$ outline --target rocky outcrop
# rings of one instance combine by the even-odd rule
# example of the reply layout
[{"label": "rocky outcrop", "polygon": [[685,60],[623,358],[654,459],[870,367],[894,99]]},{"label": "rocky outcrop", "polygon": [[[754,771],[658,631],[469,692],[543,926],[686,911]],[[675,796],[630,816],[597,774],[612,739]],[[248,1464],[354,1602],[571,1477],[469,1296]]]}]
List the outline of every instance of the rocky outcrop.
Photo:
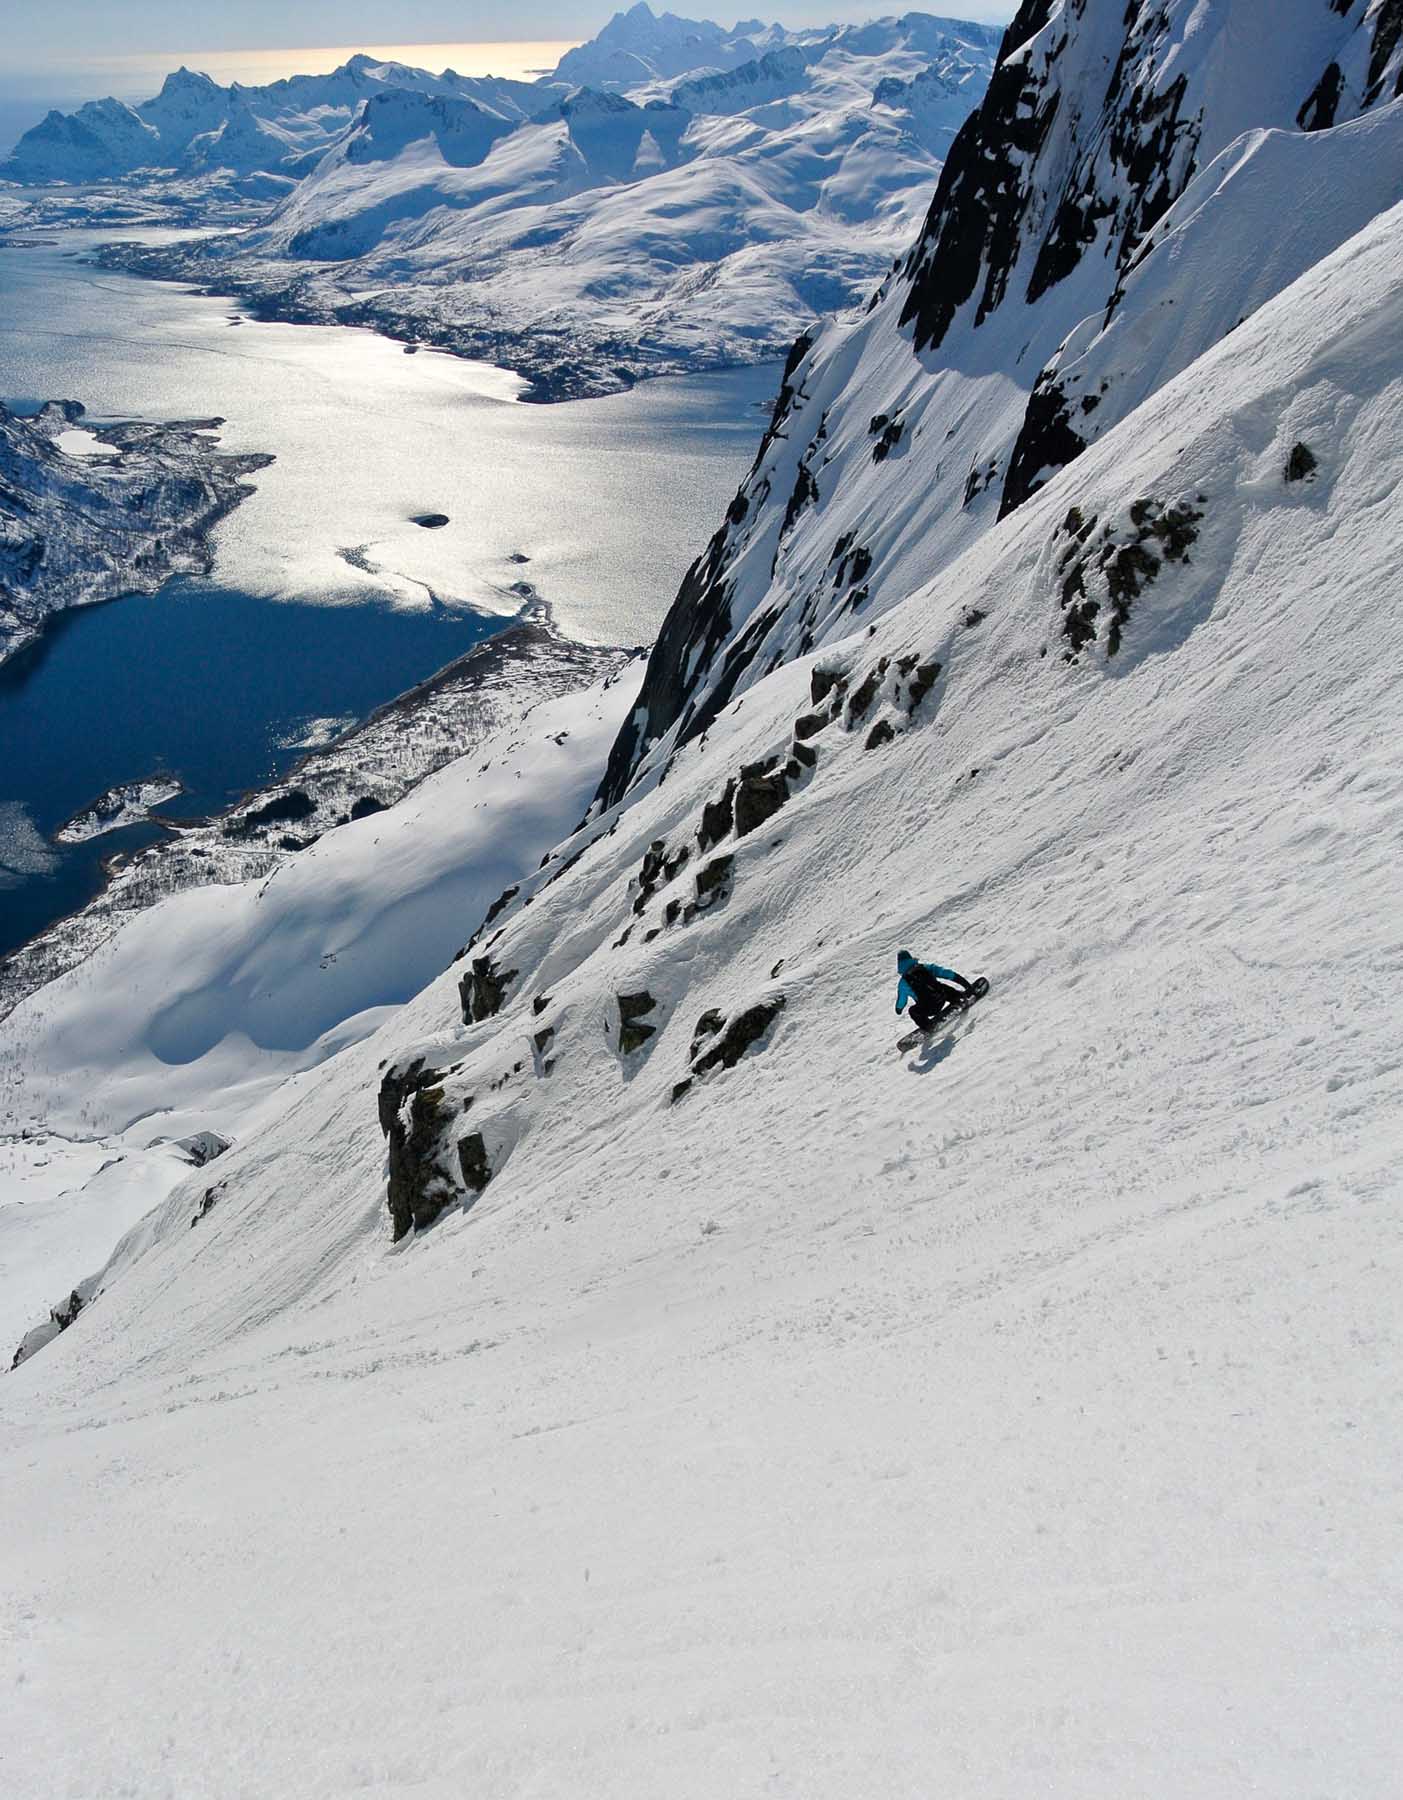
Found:
[{"label": "rocky outcrop", "polygon": [[657,1031],[656,1024],[646,1022],[645,1015],[655,1011],[657,1003],[653,995],[645,990],[636,993],[620,994],[616,997],[619,1015],[618,1042],[620,1052],[627,1056],[644,1047]]},{"label": "rocky outcrop", "polygon": [[1068,540],[1059,559],[1060,602],[1064,614],[1062,630],[1069,646],[1064,655],[1069,662],[1097,638],[1103,611],[1106,619],[1105,654],[1112,657],[1120,650],[1133,605],[1160,573],[1162,564],[1183,562],[1196,539],[1203,512],[1186,502],[1166,506],[1151,498],[1132,503],[1128,529],[1104,526],[1097,536],[1097,520],[1072,507],[1058,533]]},{"label": "rocky outcrop", "polygon": [[457,1150],[459,1170],[465,1187],[476,1196],[483,1192],[494,1174],[488,1156],[484,1137],[481,1132],[473,1132],[458,1142]]},{"label": "rocky outcrop", "polygon": [[1312,479],[1318,467],[1318,460],[1307,444],[1297,440],[1290,452],[1284,471],[1284,479],[1289,484]]},{"label": "rocky outcrop", "polygon": [[732,830],[736,781],[733,776],[727,783],[724,791],[720,796],[704,805],[701,823],[697,833],[698,847],[704,852],[720,842]]},{"label": "rocky outcrop", "polygon": [[962,127],[945,162],[922,234],[905,267],[909,287],[899,322],[911,327],[916,350],[938,350],[961,308],[977,296],[974,324],[979,326],[1000,303],[1023,244],[1029,212],[1031,169],[1047,138],[1059,106],[1060,92],[1033,60],[1015,55],[1050,21],[1054,0],[1025,0],[1007,30],[985,100]]},{"label": "rocky outcrop", "polygon": [[761,827],[785,805],[789,797],[788,779],[778,758],[768,762],[749,765],[742,769],[734,800],[734,827],[736,838],[742,838]]},{"label": "rocky outcrop", "polygon": [[13,1371],[71,1326],[83,1310],[96,1296],[95,1291],[86,1291],[82,1288],[74,1288],[66,1298],[50,1309],[49,1317],[40,1325],[27,1332],[13,1354],[10,1367]]},{"label": "rocky outcrop", "polygon": [[689,847],[685,845],[670,853],[665,840],[659,839],[652,844],[645,856],[635,884],[636,890],[633,906],[634,915],[641,915],[656,892],[676,879],[688,862],[691,854]]},{"label": "rocky outcrop", "polygon": [[202,1167],[226,1153],[231,1147],[230,1141],[214,1131],[206,1129],[176,1141],[176,1147],[184,1152],[193,1166]]},{"label": "rocky outcrop", "polygon": [[391,1067],[382,1080],[378,1104],[381,1129],[387,1138],[387,1204],[396,1241],[412,1230],[427,1228],[460,1194],[446,1157],[448,1133],[455,1115],[446,1098],[442,1071],[427,1068],[420,1058],[405,1069]]},{"label": "rocky outcrop", "polygon": [[[727,574],[735,539],[751,509],[769,490],[753,484],[769,448],[781,434],[797,398],[793,378],[814,340],[802,334],[791,347],[769,423],[751,470],[720,529],[688,571],[651,654],[637,708],[614,744],[598,796],[603,805],[611,806],[624,796],[642,752],[680,721],[679,743],[700,735],[728,701],[732,689],[724,675],[705,700],[694,699],[695,672],[709,668],[731,635]],[[748,659],[738,655],[734,660],[737,680]]]},{"label": "rocky outcrop", "polygon": [[695,1027],[691,1046],[689,1075],[673,1086],[672,1097],[674,1103],[689,1091],[697,1080],[719,1069],[732,1069],[755,1046],[765,1041],[786,1003],[784,995],[777,994],[753,1003],[728,1019],[718,1009],[709,1009],[700,1016]]},{"label": "rocky outcrop", "polygon": [[473,959],[467,974],[460,979],[459,988],[464,1023],[479,1023],[497,1014],[504,1003],[508,988],[519,972],[515,969],[500,970],[489,957],[484,955]]}]

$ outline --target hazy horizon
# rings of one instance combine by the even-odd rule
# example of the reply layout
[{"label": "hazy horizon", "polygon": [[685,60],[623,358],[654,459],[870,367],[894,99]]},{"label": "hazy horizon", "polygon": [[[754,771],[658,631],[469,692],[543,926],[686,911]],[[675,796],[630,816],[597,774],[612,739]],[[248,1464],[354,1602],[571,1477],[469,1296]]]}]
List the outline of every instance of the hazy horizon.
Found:
[{"label": "hazy horizon", "polygon": [[439,72],[449,66],[464,74],[489,74],[524,79],[549,70],[582,38],[399,43],[357,41],[336,45],[243,49],[151,51],[112,57],[77,58],[28,71],[6,71],[0,75],[0,154],[6,153],[23,134],[55,108],[65,112],[92,100],[113,97],[135,104],[155,96],[168,73],[184,65],[207,74],[222,84],[262,85],[291,75],[328,73],[358,52]]},{"label": "hazy horizon", "polygon": [[[205,8],[193,44],[188,5],[171,0],[127,0],[119,10],[93,0],[54,0],[7,25],[7,64],[0,72],[0,155],[52,108],[66,110],[109,95],[134,104],[155,95],[168,72],[183,65],[207,72],[218,81],[256,85],[295,74],[327,72],[359,51],[439,71],[448,65],[463,73],[527,77],[553,67],[566,50],[596,34],[621,7],[613,0],[489,0],[468,8],[442,0],[402,0],[391,15],[401,34],[393,43],[383,40],[388,11],[381,0],[248,0]],[[901,9],[841,0],[770,0],[756,14],[791,27],[863,20]],[[1013,0],[956,0],[923,8],[939,15],[1001,23],[1013,15]],[[732,22],[743,14],[734,7],[673,0],[674,8],[686,16]],[[480,35],[459,37],[466,13]],[[672,10],[664,0],[655,0],[654,12]]]}]

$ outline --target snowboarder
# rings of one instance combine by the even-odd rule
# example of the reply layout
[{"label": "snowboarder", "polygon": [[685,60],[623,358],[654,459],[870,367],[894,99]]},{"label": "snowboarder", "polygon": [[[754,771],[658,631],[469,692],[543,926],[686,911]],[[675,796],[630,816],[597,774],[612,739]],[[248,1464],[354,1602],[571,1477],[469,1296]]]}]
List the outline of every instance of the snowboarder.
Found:
[{"label": "snowboarder", "polygon": [[[919,963],[909,951],[901,950],[897,956],[897,966],[900,977],[895,1011],[900,1015],[908,1003],[912,1001],[911,1020],[919,1032],[930,1032],[949,1009],[978,997],[978,989],[957,972],[939,965]],[[954,983],[957,991],[945,983]]]}]

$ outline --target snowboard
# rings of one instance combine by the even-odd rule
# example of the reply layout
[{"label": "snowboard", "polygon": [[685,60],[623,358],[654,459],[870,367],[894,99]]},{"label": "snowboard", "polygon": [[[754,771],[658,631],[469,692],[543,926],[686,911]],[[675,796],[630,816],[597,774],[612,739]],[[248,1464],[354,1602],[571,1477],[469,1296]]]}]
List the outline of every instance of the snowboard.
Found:
[{"label": "snowboard", "polygon": [[929,1041],[960,1015],[966,1012],[989,992],[989,981],[982,976],[973,981],[971,994],[960,996],[929,1031],[912,1030],[897,1041],[897,1050],[903,1053],[915,1048],[918,1044]]}]

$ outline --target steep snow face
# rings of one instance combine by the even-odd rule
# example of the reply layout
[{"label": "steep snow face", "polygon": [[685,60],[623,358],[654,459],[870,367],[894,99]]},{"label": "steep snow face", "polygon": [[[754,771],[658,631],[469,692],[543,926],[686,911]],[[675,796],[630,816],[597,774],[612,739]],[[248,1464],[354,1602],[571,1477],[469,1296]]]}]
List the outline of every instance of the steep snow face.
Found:
[{"label": "steep snow face", "polygon": [[[33,638],[51,615],[64,609],[137,592],[153,592],[174,573],[209,570],[211,527],[252,491],[245,478],[268,464],[268,456],[217,454],[211,432],[224,421],[216,419],[167,425],[122,424],[91,434],[70,431],[85,409],[76,402],[52,402],[34,417],[20,417],[0,405],[0,662]],[[64,447],[74,435],[88,441]]]},{"label": "steep snow face", "polygon": [[[769,436],[721,531],[690,573],[660,639],[637,719],[616,750],[604,795],[616,801],[654,746],[653,768],[762,673],[873,618],[958,555],[1072,457],[1396,196],[1403,121],[1386,96],[1398,51],[1387,6],[1372,5],[1360,20],[1316,0],[1246,6],[1222,0],[1139,0],[1124,10],[1071,0],[1028,0],[1009,29],[986,97],[958,134],[916,245],[878,290],[865,321],[840,320],[795,348]],[[1342,81],[1328,128],[1307,102],[1328,66],[1354,67],[1367,40],[1384,80]],[[1331,201],[1322,210],[1283,201],[1297,180]]]},{"label": "steep snow face", "polygon": [[[1397,200],[1403,168],[1403,102],[1394,102],[1335,130],[1247,132],[1213,159],[1141,244],[1103,314],[1088,318],[1068,336],[1038,377],[1010,462],[1000,507],[1006,513],[1063,465],[1276,293]],[[1249,256],[1224,256],[1224,243],[1252,245]]]},{"label": "steep snow face", "polygon": [[[21,1795],[196,1789],[210,1767],[247,1792],[801,1794],[1122,1800],[1127,1793],[1388,1794],[1399,1733],[1396,1560],[1398,1199],[1403,1038],[1398,1014],[1401,640],[1379,611],[1402,552],[1403,386],[1397,367],[1403,209],[1393,208],[1293,283],[897,605],[748,688],[652,787],[593,817],[481,932],[470,953],[371,1038],[294,1081],[257,1129],[143,1222],[71,1328],[1,1386],[7,1480],[0,1586],[13,1605],[10,1784]],[[902,945],[993,981],[987,1001],[910,1061],[893,1052],[894,951]],[[390,1245],[385,1156],[406,1235]]]},{"label": "steep snow face", "polygon": [[259,229],[141,257],[140,267],[230,286],[302,316],[374,318],[406,334],[483,350],[474,332],[550,345],[577,390],[611,388],[634,376],[779,357],[798,324],[865,299],[915,233],[937,171],[958,127],[981,96],[993,61],[993,32],[914,14],[775,48],[726,73],[668,81],[646,77],[628,93],[585,87],[554,101],[545,90],[531,119],[404,87],[368,103],[354,126]]}]

